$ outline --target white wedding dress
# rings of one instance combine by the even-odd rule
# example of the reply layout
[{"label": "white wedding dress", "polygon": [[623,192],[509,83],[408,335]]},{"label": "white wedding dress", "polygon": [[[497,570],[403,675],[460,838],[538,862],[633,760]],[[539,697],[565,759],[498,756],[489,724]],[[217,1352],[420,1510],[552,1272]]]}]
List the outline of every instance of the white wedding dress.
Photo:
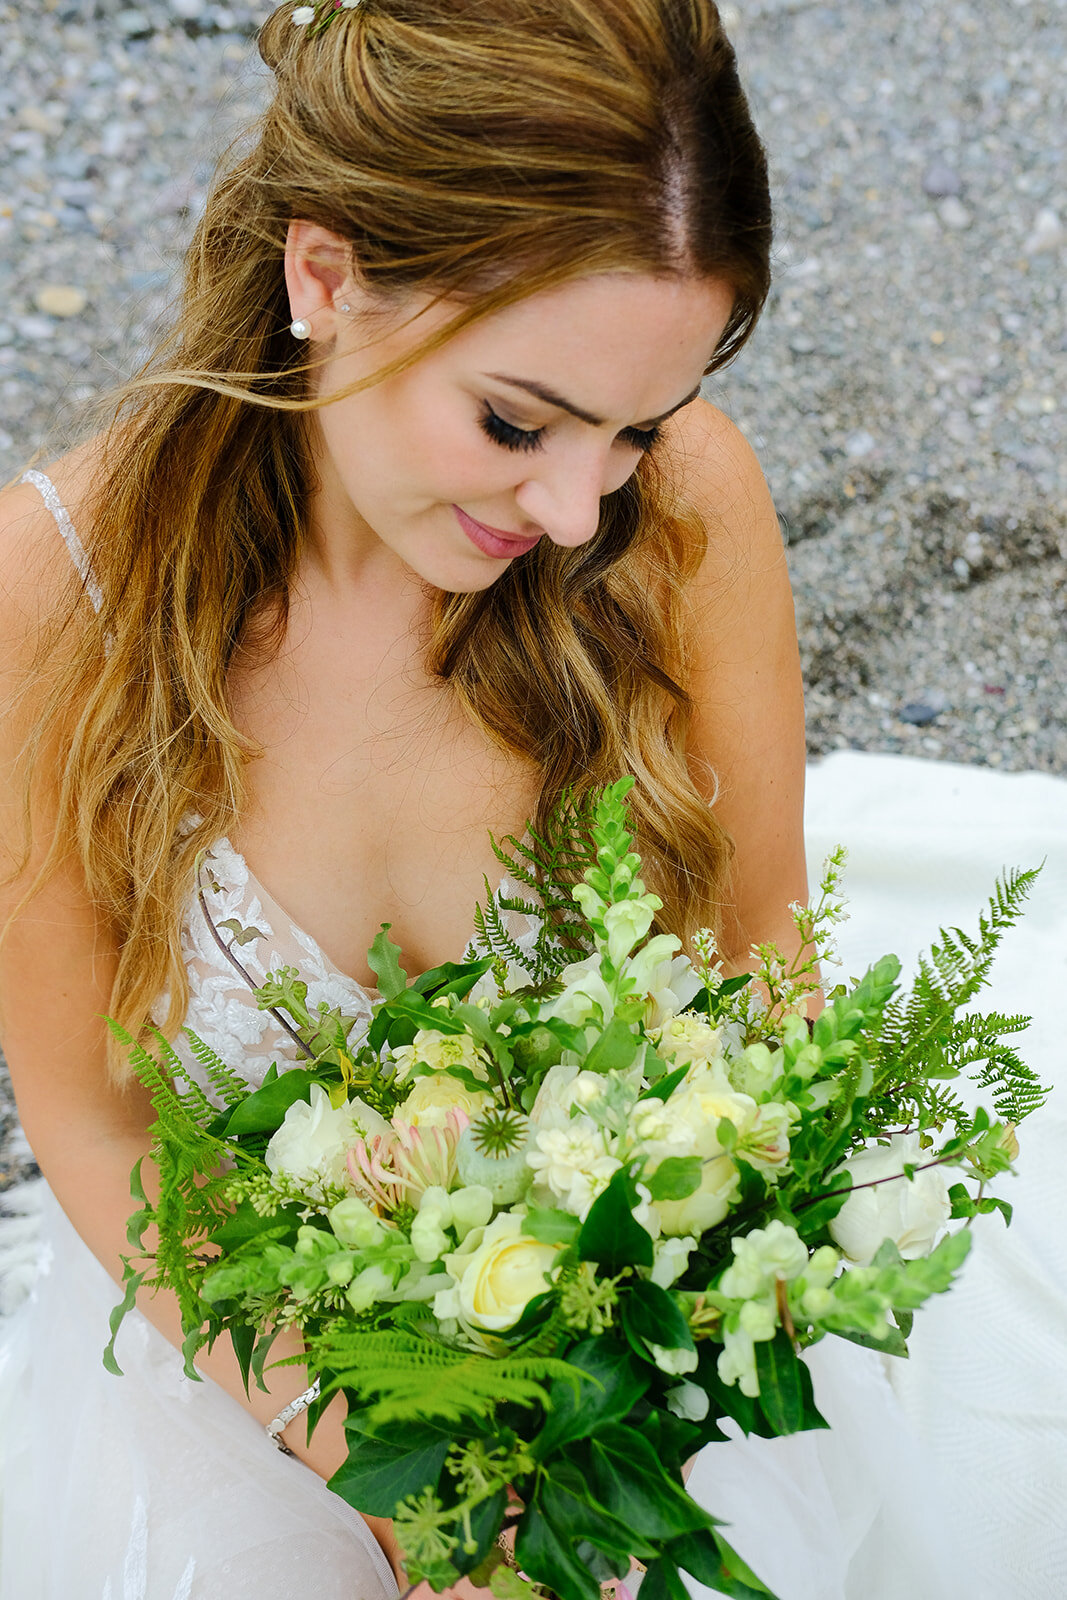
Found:
[{"label": "white wedding dress", "polygon": [[[1063,1182],[1052,1150],[1063,1119],[1056,1100],[1023,1136],[1017,1226],[1005,1234],[998,1218],[985,1219],[962,1286],[918,1317],[911,1363],[891,1365],[836,1339],[812,1352],[817,1397],[834,1430],[773,1441],[740,1439],[702,1452],[690,1491],[731,1524],[729,1538],[783,1600],[1052,1600],[1067,1593],[1067,1407],[1064,1403],[1067,1261],[1061,1229]],[[123,1379],[106,1374],[100,1359],[117,1290],[43,1186],[36,1282],[21,1308],[0,1327],[0,1600],[373,1600],[397,1594],[392,1572],[363,1521],[296,1460],[280,1454],[249,1415],[213,1383],[186,1380],[178,1353],[136,1312],[126,1319],[117,1346]],[[1051,858],[1029,918],[1009,946],[1010,978],[995,1002],[1040,1017],[1033,1055],[1046,1079],[1062,1071],[1062,1048],[1050,1031],[1051,997],[1067,974],[1067,785],[1055,779],[1010,778],[889,758],[834,757],[811,772],[809,830],[816,859],[840,839],[854,849],[849,885],[857,915],[843,939],[849,973],[890,947],[907,959],[945,920],[968,924],[1001,864]],[[321,999],[358,1021],[368,1019],[374,997],[337,969],[252,876],[241,856],[223,839],[207,859],[202,881],[214,925],[234,918],[259,932],[239,953],[256,979],[282,964],[299,965],[313,1006]],[[187,1025],[255,1083],[273,1060],[295,1060],[295,1048],[219,949],[194,899],[182,935],[192,991]],[[92,595],[84,553],[48,479],[31,474],[48,503]],[[1015,826],[1025,797],[1029,826]]]}]

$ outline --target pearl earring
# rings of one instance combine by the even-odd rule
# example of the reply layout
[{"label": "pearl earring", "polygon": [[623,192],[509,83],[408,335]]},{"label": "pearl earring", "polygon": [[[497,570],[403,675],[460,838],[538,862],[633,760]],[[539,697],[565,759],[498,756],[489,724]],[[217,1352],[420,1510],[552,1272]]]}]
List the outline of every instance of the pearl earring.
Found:
[{"label": "pearl earring", "polygon": [[308,339],[311,333],[311,324],[307,319],[301,318],[297,318],[290,325],[290,333],[296,339],[302,341]]}]

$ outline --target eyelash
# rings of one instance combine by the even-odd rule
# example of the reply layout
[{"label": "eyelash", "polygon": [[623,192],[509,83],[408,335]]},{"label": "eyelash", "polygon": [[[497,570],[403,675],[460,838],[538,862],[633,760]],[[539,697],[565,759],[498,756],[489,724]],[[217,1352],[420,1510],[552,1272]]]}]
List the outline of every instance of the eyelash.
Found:
[{"label": "eyelash", "polygon": [[[545,429],[525,430],[510,424],[496,414],[488,403],[484,402],[479,424],[486,436],[495,443],[515,452],[532,452],[542,448]],[[659,426],[644,431],[633,428],[624,430],[619,438],[643,453],[649,451],[657,442],[660,436]]]}]

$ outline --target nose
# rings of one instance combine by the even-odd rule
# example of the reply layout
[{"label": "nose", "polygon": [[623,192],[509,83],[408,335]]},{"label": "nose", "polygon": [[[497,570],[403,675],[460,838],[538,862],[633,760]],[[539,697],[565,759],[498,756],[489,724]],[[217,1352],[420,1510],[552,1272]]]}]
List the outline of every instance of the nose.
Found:
[{"label": "nose", "polygon": [[587,449],[541,466],[515,490],[516,502],[525,515],[542,528],[552,542],[564,547],[577,547],[591,539],[598,529],[600,515],[600,500],[607,491],[605,480],[605,462],[602,454]]}]

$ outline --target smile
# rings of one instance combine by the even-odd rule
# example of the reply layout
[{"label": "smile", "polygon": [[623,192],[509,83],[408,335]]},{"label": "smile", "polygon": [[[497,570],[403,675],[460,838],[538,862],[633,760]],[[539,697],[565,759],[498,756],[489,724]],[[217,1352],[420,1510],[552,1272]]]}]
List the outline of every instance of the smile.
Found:
[{"label": "smile", "polygon": [[533,549],[541,535],[530,538],[521,538],[486,526],[472,518],[454,504],[453,509],[460,527],[470,541],[484,554],[496,559],[513,559]]}]

